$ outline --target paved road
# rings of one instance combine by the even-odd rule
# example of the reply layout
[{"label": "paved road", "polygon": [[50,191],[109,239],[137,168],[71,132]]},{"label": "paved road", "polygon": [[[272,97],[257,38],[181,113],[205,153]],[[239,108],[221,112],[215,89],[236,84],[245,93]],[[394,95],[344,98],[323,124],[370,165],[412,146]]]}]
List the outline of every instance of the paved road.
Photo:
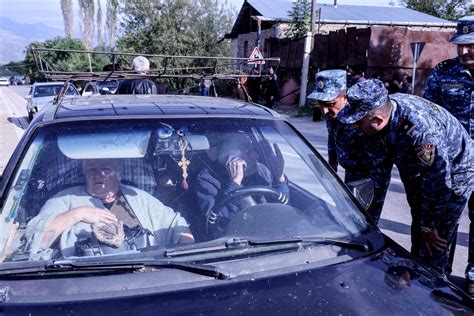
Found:
[{"label": "paved road", "polygon": [[[28,93],[29,86],[17,86],[9,88],[0,87],[0,121],[1,127],[0,141],[1,151],[0,162],[0,173],[1,173],[13,149],[27,124],[24,95]],[[405,193],[397,170],[394,168],[391,182],[379,225],[382,231],[407,249],[410,249],[410,226],[411,218],[408,206],[405,197]],[[327,132],[324,122],[313,122],[311,117],[296,117],[285,111],[282,111],[292,124],[327,158]],[[461,219],[458,235],[457,245],[452,277],[456,283],[461,284],[467,259],[468,229],[469,223],[466,209]],[[344,171],[339,169],[338,174],[343,178]]]}]

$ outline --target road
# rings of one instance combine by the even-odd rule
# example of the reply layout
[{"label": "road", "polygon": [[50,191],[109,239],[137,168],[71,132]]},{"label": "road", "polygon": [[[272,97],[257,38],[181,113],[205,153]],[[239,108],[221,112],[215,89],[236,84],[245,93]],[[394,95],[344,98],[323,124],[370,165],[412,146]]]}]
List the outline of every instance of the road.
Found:
[{"label": "road", "polygon": [[[1,173],[16,144],[21,136],[27,124],[26,100],[22,97],[27,94],[30,86],[14,86],[12,87],[0,87],[0,122],[1,126],[0,143],[1,148],[0,165],[0,173]],[[391,182],[379,224],[383,232],[409,250],[410,246],[410,228],[411,218],[403,187],[397,169],[393,169]],[[289,112],[282,110],[283,115],[294,125],[323,156],[327,159],[327,134],[325,122],[313,122],[311,117],[296,117]],[[451,279],[456,283],[462,285],[467,258],[467,254],[469,219],[466,208],[462,216],[459,227],[456,252]],[[339,169],[338,174],[343,178],[344,171]]]}]

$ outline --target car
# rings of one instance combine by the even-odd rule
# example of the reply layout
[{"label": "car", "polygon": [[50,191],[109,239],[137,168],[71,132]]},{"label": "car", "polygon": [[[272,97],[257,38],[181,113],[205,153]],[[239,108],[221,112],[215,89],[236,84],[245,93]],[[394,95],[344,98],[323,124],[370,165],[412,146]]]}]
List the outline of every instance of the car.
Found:
[{"label": "car", "polygon": [[12,76],[11,81],[16,85],[22,85],[26,84],[26,78],[23,76],[17,75],[13,77]]},{"label": "car", "polygon": [[6,86],[8,87],[10,85],[10,81],[8,77],[1,76],[0,79],[0,86]]},{"label": "car", "polygon": [[83,87],[82,90],[82,96],[96,95],[101,94],[101,95],[106,94],[114,94],[116,91],[118,87],[119,83],[118,81],[100,81],[96,82],[92,81],[93,82],[86,82]]},{"label": "car", "polygon": [[[474,315],[474,300],[449,281],[419,261],[378,229],[350,190],[332,170],[315,148],[283,117],[272,110],[259,105],[231,99],[183,95],[93,95],[88,97],[62,98],[36,115],[5,168],[0,184],[0,309],[6,314],[65,315],[155,315],[158,311],[163,314],[287,314],[372,315],[385,314]],[[269,181],[251,186],[234,185],[228,178],[224,164],[242,168],[245,177],[258,177]],[[120,182],[118,194],[102,196],[91,188],[106,189],[109,178]],[[233,138],[246,139],[246,147],[239,147],[223,156],[220,150]],[[257,164],[243,163],[240,158],[245,151]],[[217,193],[212,191],[228,185],[238,189]],[[186,233],[194,235],[194,242],[181,242]],[[164,224],[157,224],[149,218],[161,217]],[[120,202],[105,202],[119,194]],[[124,221],[115,221],[106,208]],[[363,192],[363,186],[354,186],[354,192]],[[214,201],[206,197],[219,194]],[[86,210],[78,207],[100,207]]]},{"label": "car", "polygon": [[[28,101],[26,106],[29,119],[32,120],[35,114],[41,110],[48,103],[52,102],[59,93],[64,86],[65,82],[36,82],[31,86],[29,93],[25,98]],[[67,91],[64,93],[68,96],[76,96],[80,95],[74,85],[69,85]]]}]

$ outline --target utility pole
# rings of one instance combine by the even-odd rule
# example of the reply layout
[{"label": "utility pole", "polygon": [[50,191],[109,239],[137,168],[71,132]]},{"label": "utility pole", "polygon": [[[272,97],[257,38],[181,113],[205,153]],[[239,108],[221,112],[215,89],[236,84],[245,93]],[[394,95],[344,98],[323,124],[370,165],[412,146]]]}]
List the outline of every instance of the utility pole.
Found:
[{"label": "utility pole", "polygon": [[312,0],[311,11],[310,28],[310,32],[307,32],[305,40],[303,62],[302,67],[302,71],[300,91],[299,107],[304,107],[306,100],[306,94],[307,88],[308,76],[310,57],[311,50],[313,46],[312,43],[314,35],[316,16],[316,0]]}]

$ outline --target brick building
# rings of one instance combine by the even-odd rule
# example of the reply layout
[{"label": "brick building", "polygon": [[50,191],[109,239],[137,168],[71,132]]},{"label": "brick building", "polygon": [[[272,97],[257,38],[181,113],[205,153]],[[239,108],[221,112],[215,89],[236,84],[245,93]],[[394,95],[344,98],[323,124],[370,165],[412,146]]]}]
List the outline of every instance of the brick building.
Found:
[{"label": "brick building", "polygon": [[[310,80],[318,70],[357,65],[364,68],[368,77],[379,73],[388,78],[394,75],[413,75],[413,60],[410,43],[417,42],[425,43],[420,59],[417,64],[415,88],[415,94],[421,94],[425,80],[431,68],[442,60],[456,55],[456,47],[448,42],[449,37],[455,29],[456,23],[445,20],[403,7],[390,6],[340,5],[335,0],[332,4],[317,4],[316,25],[310,64]],[[260,39],[260,48],[265,57],[281,57],[280,71],[298,73],[301,68],[304,44],[303,40],[297,41],[288,40],[284,34],[289,22],[288,13],[292,8],[292,2],[275,0],[245,0],[231,32],[225,36],[231,39],[232,57],[248,57],[256,44],[258,32]]]}]

